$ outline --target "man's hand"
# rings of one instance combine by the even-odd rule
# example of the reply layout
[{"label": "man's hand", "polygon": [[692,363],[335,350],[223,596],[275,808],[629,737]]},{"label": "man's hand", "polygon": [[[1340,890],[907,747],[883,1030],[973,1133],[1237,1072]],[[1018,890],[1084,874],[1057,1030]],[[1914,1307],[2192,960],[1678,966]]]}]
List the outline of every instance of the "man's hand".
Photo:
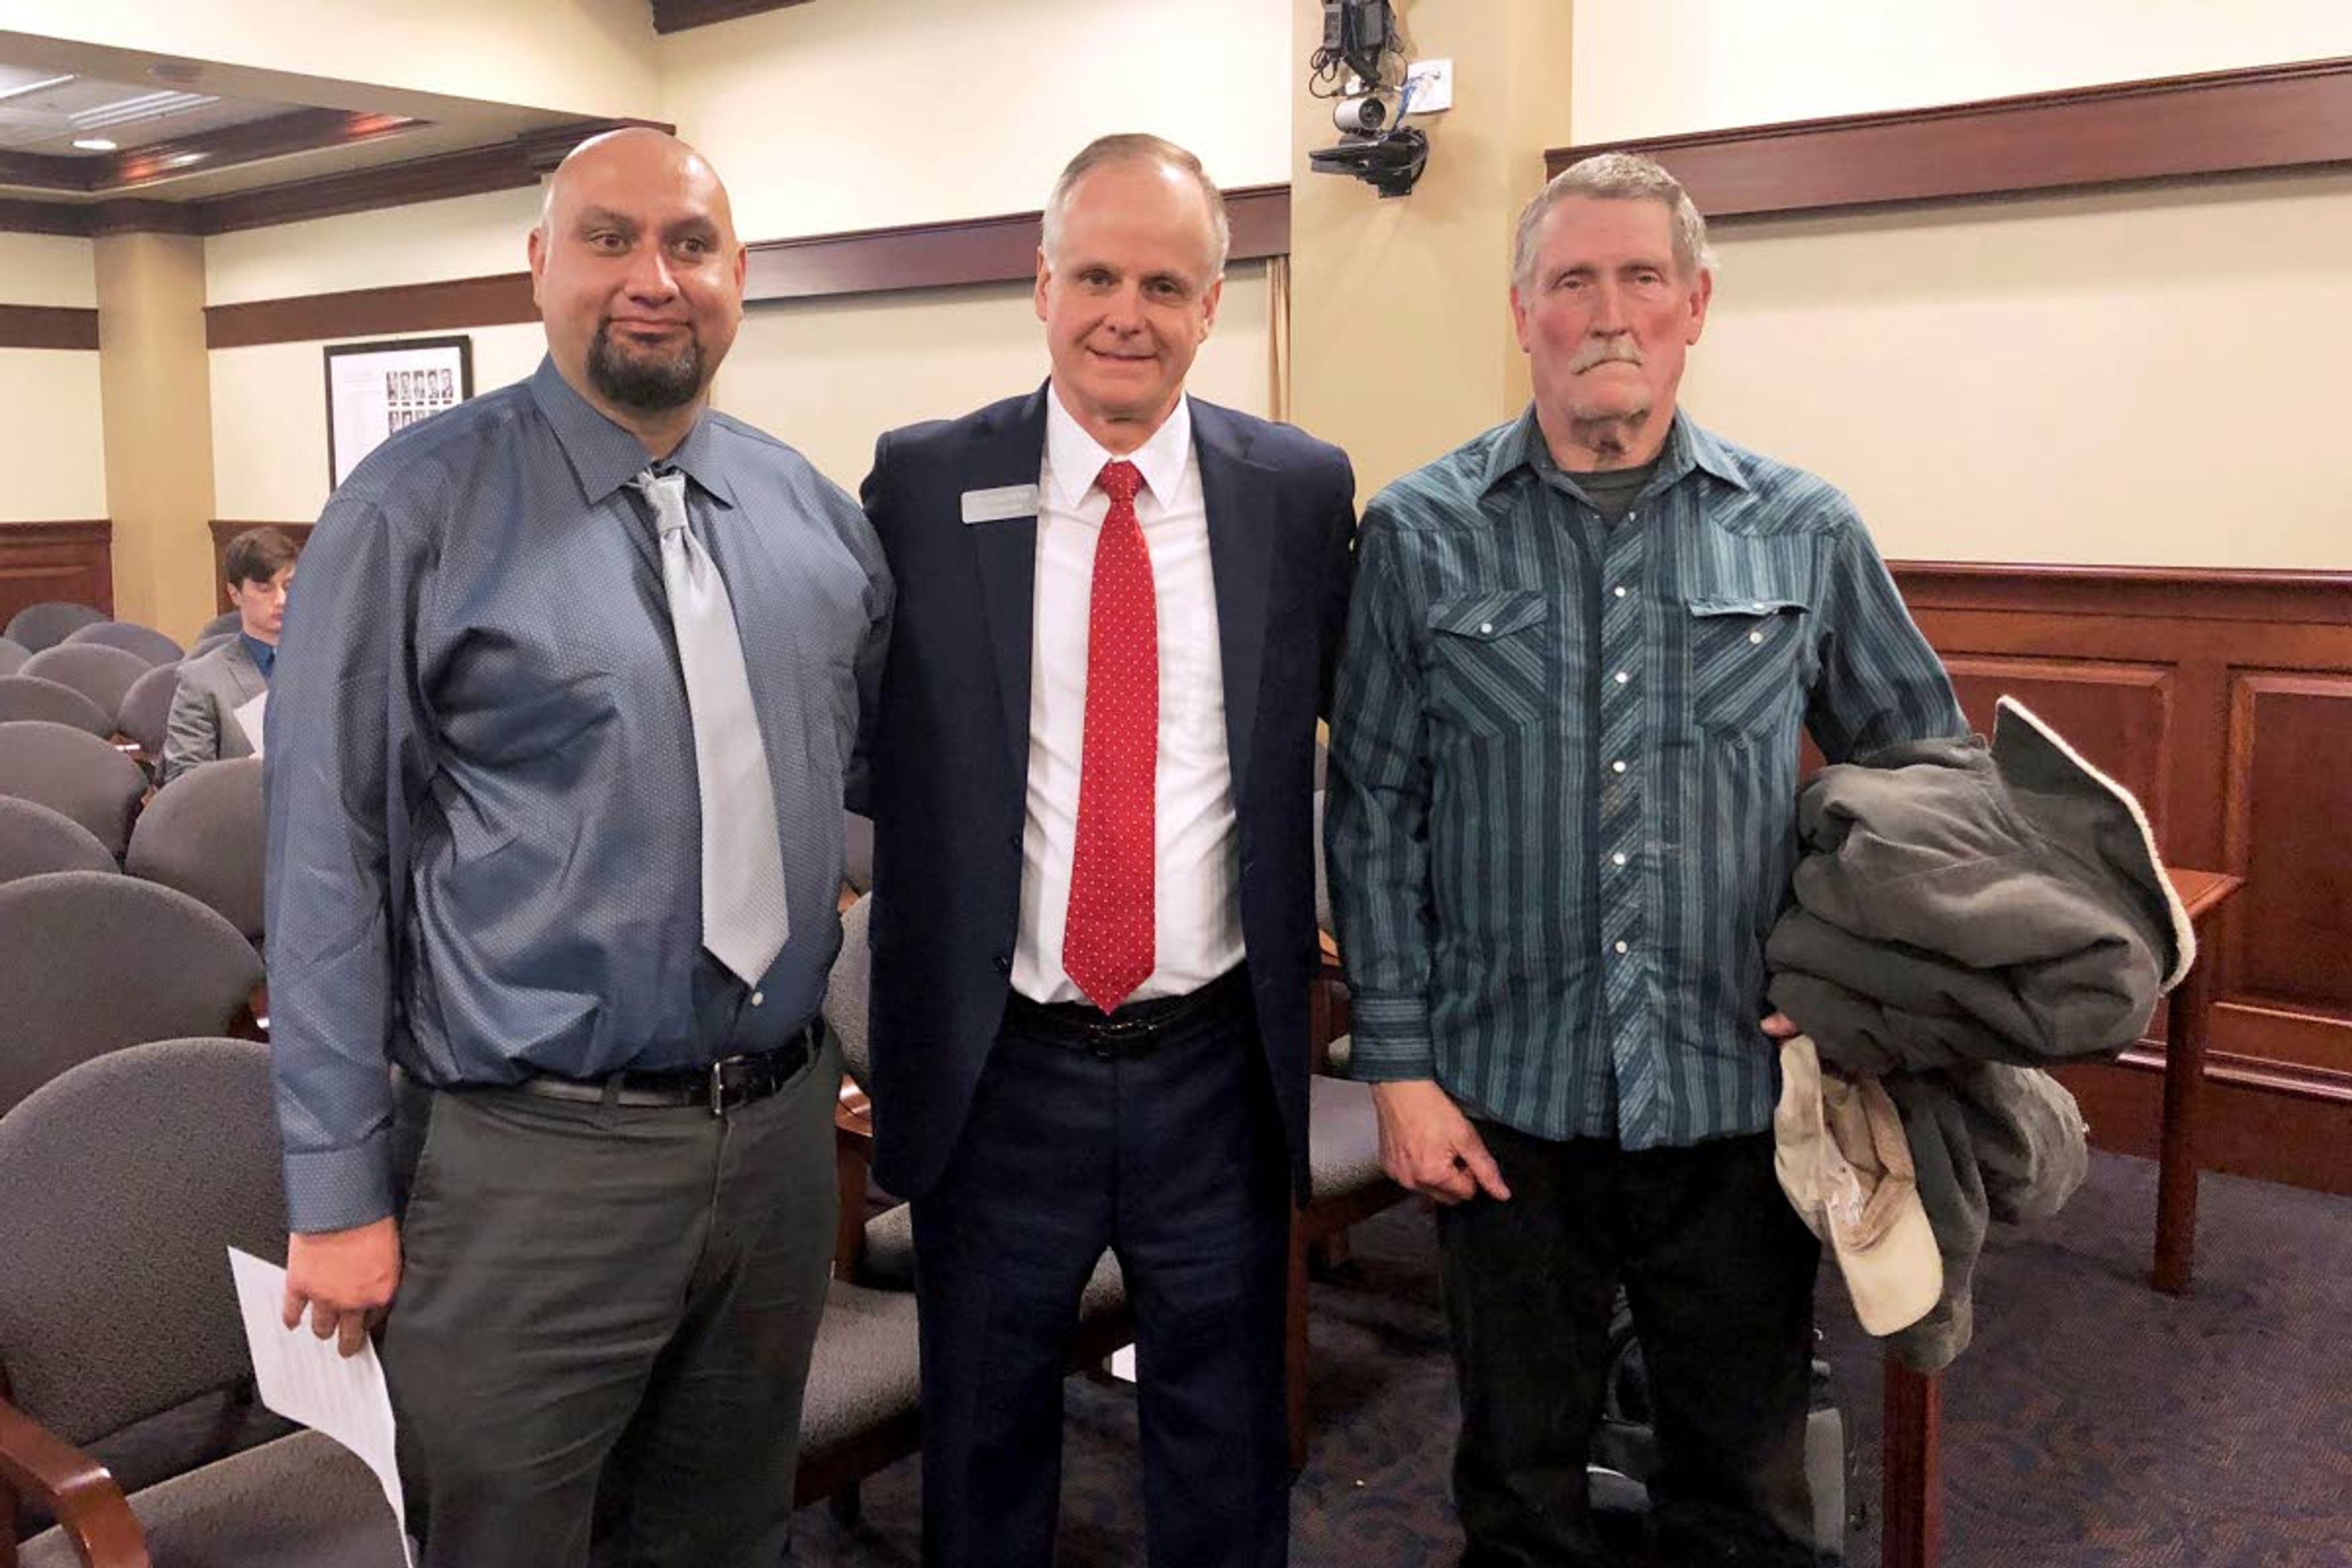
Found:
[{"label": "man's hand", "polygon": [[1379,1121],[1381,1163],[1389,1175],[1409,1190],[1448,1205],[1462,1203],[1482,1192],[1497,1200],[1508,1200],[1510,1194],[1496,1163],[1473,1126],[1442,1088],[1432,1079],[1374,1083],[1372,1087]]},{"label": "man's hand", "polygon": [[339,1231],[289,1235],[283,1322],[289,1330],[299,1326],[308,1307],[312,1331],[320,1339],[336,1338],[342,1356],[356,1355],[395,1294],[402,1268],[397,1221],[388,1216],[372,1223]]},{"label": "man's hand", "polygon": [[1761,1020],[1759,1026],[1763,1032],[1775,1040],[1785,1041],[1801,1033],[1800,1026],[1784,1013],[1777,1011]]}]

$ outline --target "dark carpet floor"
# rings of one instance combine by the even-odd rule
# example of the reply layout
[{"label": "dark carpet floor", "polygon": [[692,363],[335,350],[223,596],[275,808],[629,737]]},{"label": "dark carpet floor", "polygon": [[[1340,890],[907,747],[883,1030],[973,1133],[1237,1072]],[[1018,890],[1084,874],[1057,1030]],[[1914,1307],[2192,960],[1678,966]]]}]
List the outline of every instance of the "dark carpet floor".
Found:
[{"label": "dark carpet floor", "polygon": [[[2186,1300],[2157,1296],[2146,1284],[2153,1217],[2155,1166],[2145,1161],[2095,1154],[2088,1184],[2062,1215],[2039,1226],[1997,1230],[1978,1276],[1977,1342],[1943,1379],[1946,1568],[2352,1568],[2352,1200],[2220,1176],[2204,1180],[2195,1292]],[[1460,1548],[1445,1494],[1454,1408],[1428,1218],[1407,1206],[1359,1227],[1348,1269],[1314,1293],[1313,1451],[1293,1494],[1293,1563],[1298,1568],[1381,1568],[1453,1564]],[[1124,1568],[1143,1563],[1132,1397],[1122,1385],[1070,1382],[1061,1559],[1066,1568]],[[821,1505],[798,1515],[793,1562],[804,1565],[911,1565],[919,1563],[919,1464],[911,1458],[867,1480],[863,1521],[845,1527]],[[1854,1442],[1859,1513],[1849,1533],[1849,1563],[1876,1565],[1880,1362],[1825,1268],[1820,1316]]]}]

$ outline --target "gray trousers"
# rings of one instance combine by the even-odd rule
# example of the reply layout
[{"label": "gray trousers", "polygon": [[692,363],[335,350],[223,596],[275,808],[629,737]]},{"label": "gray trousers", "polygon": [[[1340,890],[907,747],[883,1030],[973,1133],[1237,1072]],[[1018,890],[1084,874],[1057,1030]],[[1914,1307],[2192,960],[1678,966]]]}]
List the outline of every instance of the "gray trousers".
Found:
[{"label": "gray trousers", "polygon": [[717,1118],[705,1108],[618,1108],[486,1089],[416,1095],[427,1111],[403,1222],[404,1275],[382,1342],[411,1513],[428,1568],[572,1568],[589,1562],[592,1517],[607,1521],[597,1559],[655,1568],[772,1568],[789,1529],[803,1382],[824,1304],[836,1213],[833,1118],[841,1069],[831,1041],[816,1060],[780,1092]]}]

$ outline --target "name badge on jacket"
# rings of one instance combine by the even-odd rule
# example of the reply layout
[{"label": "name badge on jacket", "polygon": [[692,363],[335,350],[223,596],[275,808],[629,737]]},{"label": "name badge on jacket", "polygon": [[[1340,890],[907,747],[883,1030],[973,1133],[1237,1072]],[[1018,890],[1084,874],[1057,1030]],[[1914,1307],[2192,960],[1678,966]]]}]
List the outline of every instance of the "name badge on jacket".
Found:
[{"label": "name badge on jacket", "polygon": [[1034,517],[1039,512],[1040,490],[1035,483],[964,491],[961,497],[961,521],[967,525]]}]

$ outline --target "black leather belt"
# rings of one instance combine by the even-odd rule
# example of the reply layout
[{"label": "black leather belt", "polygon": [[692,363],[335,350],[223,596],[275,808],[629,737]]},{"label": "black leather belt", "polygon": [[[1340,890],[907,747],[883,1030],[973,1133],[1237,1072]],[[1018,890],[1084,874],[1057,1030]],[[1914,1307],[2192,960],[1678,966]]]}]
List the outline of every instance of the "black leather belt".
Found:
[{"label": "black leather belt", "polygon": [[786,1045],[768,1053],[726,1057],[703,1067],[653,1070],[626,1069],[597,1079],[579,1079],[541,1073],[510,1085],[513,1091],[544,1098],[636,1107],[696,1107],[717,1116],[774,1094],[793,1079],[814,1058],[822,1041],[822,1021],[812,1019]]},{"label": "black leather belt", "polygon": [[1243,964],[1187,995],[1128,1003],[1108,1016],[1089,1002],[1040,1004],[1015,992],[1008,999],[1004,1029],[1052,1044],[1087,1051],[1105,1058],[1143,1057],[1201,1032],[1204,1026],[1242,1015],[1251,1005],[1247,967]]}]

